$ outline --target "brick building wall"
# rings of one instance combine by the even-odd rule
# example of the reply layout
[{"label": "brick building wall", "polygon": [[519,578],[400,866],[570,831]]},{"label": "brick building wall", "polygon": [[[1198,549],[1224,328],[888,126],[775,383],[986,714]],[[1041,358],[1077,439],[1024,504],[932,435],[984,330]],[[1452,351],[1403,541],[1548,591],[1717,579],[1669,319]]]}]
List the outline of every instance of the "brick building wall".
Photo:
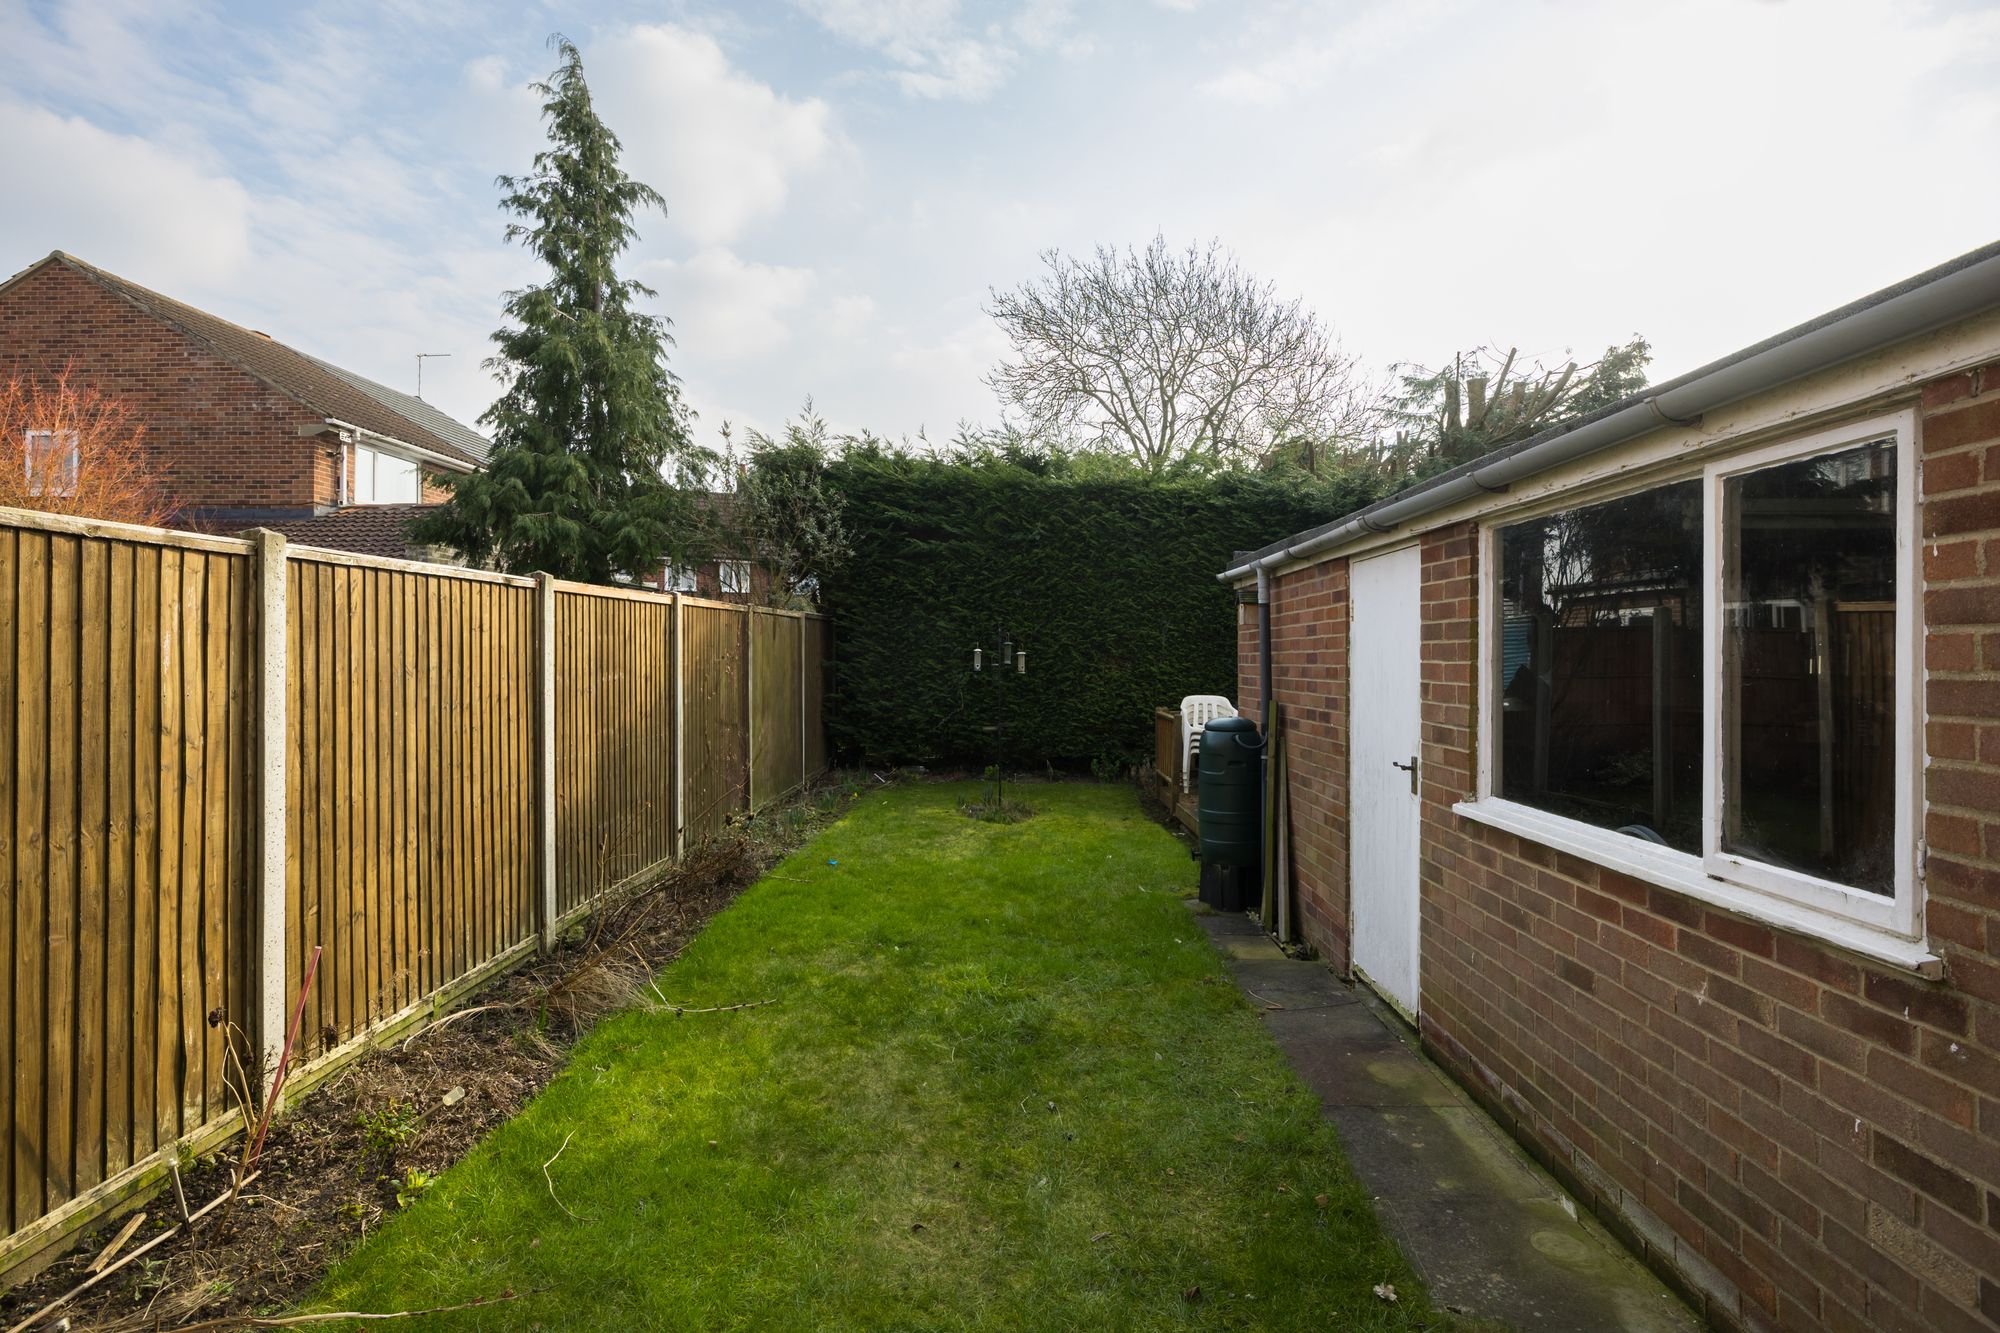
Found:
[{"label": "brick building wall", "polygon": [[[1349,961],[1347,893],[1347,680],[1348,588],[1346,561],[1334,561],[1282,575],[1273,581],[1274,694],[1280,709],[1290,774],[1291,861],[1301,930],[1307,942],[1335,969],[1345,974]],[[1257,618],[1254,604],[1249,619],[1250,707],[1257,707]]]},{"label": "brick building wall", "polygon": [[[2000,1327],[2000,363],[1925,386],[1921,426],[1927,683],[1926,872],[1929,941],[1946,961],[1946,979],[1933,983],[1794,933],[1776,930],[1453,814],[1452,805],[1476,794],[1478,541],[1470,523],[1423,536],[1421,1034],[1436,1056],[1629,1242],[1675,1276],[1721,1325],[1758,1329],[1991,1330]],[[1344,717],[1345,569],[1337,559],[1278,580],[1277,691],[1289,722]],[[1303,797],[1309,783],[1344,807],[1345,744],[1294,724],[1294,845],[1320,859],[1298,864],[1310,931],[1344,919],[1344,824]],[[1255,696],[1255,622],[1243,637],[1244,693]],[[1345,930],[1314,941],[1336,968],[1346,968]],[[1318,609],[1286,613],[1286,599],[1311,588]]]},{"label": "brick building wall", "polygon": [[339,462],[333,442],[299,438],[298,427],[323,421],[294,400],[244,372],[65,265],[49,263],[0,295],[0,376],[46,375],[69,364],[76,381],[118,398],[146,423],[144,441],[177,506],[299,509],[334,503]]}]

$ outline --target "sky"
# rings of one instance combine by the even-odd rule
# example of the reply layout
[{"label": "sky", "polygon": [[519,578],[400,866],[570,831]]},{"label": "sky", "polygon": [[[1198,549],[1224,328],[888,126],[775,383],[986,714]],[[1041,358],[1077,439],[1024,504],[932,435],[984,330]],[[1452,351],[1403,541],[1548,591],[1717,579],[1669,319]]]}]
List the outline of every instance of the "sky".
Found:
[{"label": "sky", "polygon": [[600,112],[624,143],[626,169],[666,197],[626,259],[677,336],[670,356],[703,441],[779,426],[809,398],[836,428],[936,439],[1000,416],[983,376],[1008,350],[983,308],[991,293],[1034,278],[1045,251],[1218,239],[1283,296],[1302,298],[1368,366],[1439,362],[1482,343],[1559,361],[1643,334],[1655,345],[1654,378],[1676,375],[2000,236],[2000,5],[1883,0],[1451,3],[1447,0],[791,0],[511,3],[470,0],[214,3],[203,0],[0,0],[0,274],[59,249],[406,391],[425,352],[424,397],[470,423],[495,396],[485,361],[506,290],[537,280],[534,264],[504,240],[495,177],[525,171],[542,138],[533,82],[552,68],[551,33],[576,41]]}]

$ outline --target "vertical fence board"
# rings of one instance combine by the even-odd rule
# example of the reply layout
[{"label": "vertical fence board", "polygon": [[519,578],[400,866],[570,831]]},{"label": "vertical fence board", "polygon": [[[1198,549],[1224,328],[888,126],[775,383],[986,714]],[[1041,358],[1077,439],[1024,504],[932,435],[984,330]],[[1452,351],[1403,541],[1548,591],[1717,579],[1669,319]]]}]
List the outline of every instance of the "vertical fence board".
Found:
[{"label": "vertical fence board", "polygon": [[232,571],[225,556],[205,556],[203,698],[204,719],[203,786],[198,796],[202,813],[201,893],[192,972],[202,989],[192,1033],[199,1073],[187,1128],[192,1129],[226,1111],[222,1049],[225,1022],[243,1020],[248,1015],[232,1015],[225,1006],[224,950],[227,944],[225,927],[231,907],[228,850],[229,764],[233,747],[229,668],[233,602]]},{"label": "vertical fence board", "polygon": [[134,971],[135,910],[134,887],[133,779],[135,770],[133,577],[135,550],[124,542],[109,548],[106,573],[105,695],[106,707],[105,893],[104,1064],[102,1075],[105,1129],[102,1175],[112,1177],[133,1163],[132,1089],[135,1048],[130,997],[138,993]]},{"label": "vertical fence board", "polygon": [[109,776],[107,771],[108,675],[108,544],[94,541],[82,544],[78,563],[76,700],[78,712],[76,774],[77,852],[76,954],[77,1030],[74,1046],[76,1118],[74,1191],[86,1190],[102,1180],[106,1131],[103,1092],[106,1026],[104,998],[109,933],[105,854]]},{"label": "vertical fence board", "polygon": [[[21,948],[47,939],[45,858],[46,814],[47,635],[20,632],[16,647],[16,792],[15,939]],[[17,972],[15,1008],[13,1153],[16,1224],[44,1212],[45,1152],[48,1144],[43,1117],[43,970],[38,960]],[[48,536],[40,533],[22,533],[17,567],[19,626],[45,625],[48,612]]]},{"label": "vertical fence board", "polygon": [[74,1194],[74,1139],[78,1112],[74,1074],[76,1031],[77,909],[76,749],[78,728],[76,639],[79,552],[77,538],[58,537],[51,539],[48,563],[47,755],[45,925],[47,940],[44,967],[45,1191],[50,1204]]},{"label": "vertical fence board", "polygon": [[128,1007],[133,1048],[130,1068],[132,1159],[138,1161],[158,1147],[157,1084],[158,911],[160,727],[160,549],[140,546],[133,551],[132,584],[133,618],[132,667],[133,711],[132,808],[133,829],[131,859],[133,913],[132,988]]},{"label": "vertical fence board", "polygon": [[[6,886],[5,902],[0,904],[0,958],[16,959],[15,968],[22,966],[27,950],[17,948],[16,916],[21,898],[17,886],[16,767],[18,641],[26,638],[16,628],[17,644],[0,644],[0,883]],[[15,1083],[16,1048],[26,1027],[24,1014],[15,1005],[15,990],[20,977],[12,974],[0,988],[0,1123],[9,1135],[9,1145],[0,1148],[0,1225],[10,1230],[30,1219],[19,1214],[14,1186],[17,1165],[14,1144],[20,1132]],[[0,623],[20,627],[18,592],[19,533],[0,529]]]}]

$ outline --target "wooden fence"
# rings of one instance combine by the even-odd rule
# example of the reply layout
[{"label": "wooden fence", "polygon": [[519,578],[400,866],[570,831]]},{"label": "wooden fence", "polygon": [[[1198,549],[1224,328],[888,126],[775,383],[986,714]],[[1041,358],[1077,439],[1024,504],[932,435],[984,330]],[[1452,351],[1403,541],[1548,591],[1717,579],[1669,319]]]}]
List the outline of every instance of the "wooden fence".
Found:
[{"label": "wooden fence", "polygon": [[160,1178],[178,1149],[208,1150],[237,1128],[242,1068],[268,1074],[314,947],[323,957],[306,1005],[300,1087],[550,941],[565,920],[824,770],[823,689],[832,633],[817,616],[285,546],[282,537],[218,538],[0,510],[0,960],[0,1113],[11,1134],[0,1159],[0,1275],[22,1266]]}]

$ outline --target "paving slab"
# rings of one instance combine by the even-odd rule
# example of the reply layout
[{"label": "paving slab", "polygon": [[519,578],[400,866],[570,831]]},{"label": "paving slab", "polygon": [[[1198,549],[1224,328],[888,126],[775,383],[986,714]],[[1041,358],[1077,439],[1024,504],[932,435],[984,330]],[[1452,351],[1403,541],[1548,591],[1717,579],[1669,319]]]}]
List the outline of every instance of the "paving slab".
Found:
[{"label": "paving slab", "polygon": [[1232,969],[1236,982],[1252,1000],[1270,1010],[1292,1011],[1358,1004],[1353,991],[1324,969],[1298,968],[1293,961],[1282,956],[1275,958],[1239,958]]},{"label": "paving slab", "polygon": [[1431,1289],[1433,1300],[1449,1309],[1536,1333],[1694,1333],[1703,1321],[1586,1212],[1420,1050],[1409,1028],[1371,993],[1339,979],[1319,963],[1289,958],[1248,916],[1204,914],[1198,918],[1267,1028],[1338,1127],[1349,1162],[1374,1199],[1382,1220]]}]

